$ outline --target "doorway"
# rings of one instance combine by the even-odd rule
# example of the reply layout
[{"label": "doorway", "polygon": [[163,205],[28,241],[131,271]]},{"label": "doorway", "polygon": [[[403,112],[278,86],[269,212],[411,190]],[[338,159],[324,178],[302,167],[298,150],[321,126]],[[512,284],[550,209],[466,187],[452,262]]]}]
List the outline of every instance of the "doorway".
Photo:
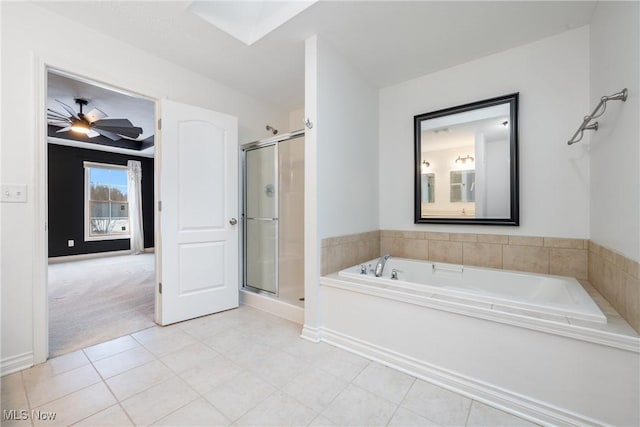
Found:
[{"label": "doorway", "polygon": [[[47,67],[46,74],[46,103],[47,109],[45,159],[46,171],[46,206],[48,229],[46,282],[48,339],[48,357],[56,356],[125,335],[154,325],[155,297],[155,192],[156,184],[155,161],[155,101],[123,90]],[[138,183],[132,183],[131,178],[139,173]]]}]

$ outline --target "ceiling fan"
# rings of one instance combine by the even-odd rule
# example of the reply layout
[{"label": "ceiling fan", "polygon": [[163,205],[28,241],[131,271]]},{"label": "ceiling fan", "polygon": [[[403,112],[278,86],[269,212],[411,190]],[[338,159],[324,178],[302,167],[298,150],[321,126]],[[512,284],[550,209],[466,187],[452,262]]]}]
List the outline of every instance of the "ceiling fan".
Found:
[{"label": "ceiling fan", "polygon": [[50,125],[61,127],[56,133],[72,131],[83,134],[91,138],[101,135],[115,141],[125,138],[136,139],[142,134],[143,129],[139,127],[135,127],[128,119],[108,119],[106,114],[102,111],[96,108],[93,109],[87,113],[83,113],[83,107],[89,103],[86,99],[76,98],[74,100],[79,107],[78,113],[71,107],[56,99],[56,100],[69,115],[49,108],[47,110],[47,118]]}]

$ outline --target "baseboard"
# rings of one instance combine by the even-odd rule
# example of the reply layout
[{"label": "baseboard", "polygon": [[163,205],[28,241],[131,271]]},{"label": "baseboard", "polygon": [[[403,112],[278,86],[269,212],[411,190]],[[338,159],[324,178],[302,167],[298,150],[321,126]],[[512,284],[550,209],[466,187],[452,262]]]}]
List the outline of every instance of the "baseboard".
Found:
[{"label": "baseboard", "polygon": [[[118,256],[131,255],[133,251],[129,250],[122,250],[118,251],[114,251],[83,254],[54,257],[48,258],[48,263],[52,264],[85,260]],[[155,252],[154,248],[146,248],[144,253],[153,253]]]},{"label": "baseboard", "polygon": [[240,301],[244,304],[258,309],[293,322],[300,324],[303,324],[304,318],[304,308],[289,304],[267,296],[261,295],[250,291],[240,290]]},{"label": "baseboard", "polygon": [[301,338],[312,342],[317,343],[321,341],[321,335],[320,328],[312,327],[308,325],[304,324],[303,329],[301,334]]},{"label": "baseboard", "polygon": [[[344,349],[429,382],[517,416],[542,425],[602,426],[607,424],[562,408],[515,393],[436,366],[425,362],[326,328],[309,328],[309,334],[316,333],[319,340]],[[303,339],[306,329],[306,325],[303,331]]]},{"label": "baseboard", "polygon": [[17,355],[8,357],[0,361],[0,376],[4,376],[24,369],[32,367],[34,363],[34,359],[33,352],[27,352]]}]

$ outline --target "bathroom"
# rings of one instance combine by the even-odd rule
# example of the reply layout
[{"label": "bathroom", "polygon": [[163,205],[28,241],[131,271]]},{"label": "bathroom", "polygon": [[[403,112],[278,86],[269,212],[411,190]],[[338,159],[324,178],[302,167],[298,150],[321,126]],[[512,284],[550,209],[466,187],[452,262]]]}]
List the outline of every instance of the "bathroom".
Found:
[{"label": "bathroom", "polygon": [[[17,60],[2,62],[13,84],[3,86],[3,182],[29,182],[29,204],[4,204],[2,213],[3,249],[2,361],[24,366],[37,360],[39,338],[33,326],[44,306],[38,305],[38,242],[44,234],[44,218],[38,216],[38,162],[36,149],[25,143],[21,131],[32,127],[32,120],[17,112],[31,110],[32,62],[47,62],[51,57],[84,75],[160,98],[178,99],[239,117],[239,145],[274,137],[265,125],[278,129],[280,135],[304,128],[304,232],[294,244],[303,246],[302,290],[288,302],[272,295],[241,288],[241,302],[297,322],[305,339],[338,346],[544,424],[638,425],[638,333],[640,325],[638,262],[640,258],[640,192],[638,112],[638,3],[634,3],[597,3],[584,23],[533,41],[522,42],[516,36],[509,46],[460,61],[449,51],[449,66],[416,73],[399,83],[368,82],[355,62],[320,35],[307,37],[296,63],[304,77],[293,85],[304,101],[278,110],[196,73],[133,49],[124,42],[90,33],[106,46],[129,55],[113,55],[114,66],[97,56],[91,63],[69,58],[58,37],[75,38],[78,28],[68,21],[50,39],[44,36],[59,16],[32,5],[2,5],[4,15],[29,23],[24,39],[6,45]],[[415,223],[415,193],[416,167],[413,120],[414,116],[518,92],[518,224]],[[508,317],[514,325],[485,318],[487,314],[460,315],[441,305],[424,307],[343,285],[333,276],[340,270],[375,260],[387,252],[396,258],[566,276],[590,283],[595,300],[608,303],[606,313],[625,330],[611,333],[567,327],[551,334],[545,321]],[[627,87],[628,100],[609,104],[597,131],[587,131],[581,143],[566,145],[585,115],[591,112],[601,96],[613,94]],[[122,57],[141,57],[140,71],[131,73]],[[554,383],[547,380],[574,362],[578,368]],[[510,383],[498,368],[513,368]],[[509,22],[509,34],[518,34],[518,22]],[[577,394],[582,387],[595,393],[588,398]],[[394,59],[378,58],[371,68]],[[15,26],[10,27],[12,36],[21,31]],[[4,100],[16,101],[10,110]],[[472,344],[458,349],[458,341]]]}]

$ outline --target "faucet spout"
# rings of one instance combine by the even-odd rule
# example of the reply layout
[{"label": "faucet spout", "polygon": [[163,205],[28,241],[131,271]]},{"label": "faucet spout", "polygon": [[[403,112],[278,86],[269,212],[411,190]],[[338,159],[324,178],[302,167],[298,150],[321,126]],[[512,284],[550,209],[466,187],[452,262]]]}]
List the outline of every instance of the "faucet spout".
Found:
[{"label": "faucet spout", "polygon": [[385,254],[379,259],[376,265],[374,273],[376,277],[380,277],[382,276],[384,267],[386,262],[391,256],[390,254]]}]

